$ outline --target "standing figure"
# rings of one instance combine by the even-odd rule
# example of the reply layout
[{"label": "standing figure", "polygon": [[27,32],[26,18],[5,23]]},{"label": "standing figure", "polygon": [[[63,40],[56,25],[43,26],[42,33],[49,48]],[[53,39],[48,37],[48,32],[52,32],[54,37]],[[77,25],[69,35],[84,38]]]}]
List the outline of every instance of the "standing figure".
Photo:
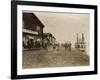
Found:
[{"label": "standing figure", "polygon": [[28,48],[30,51],[31,47],[31,43],[29,39],[28,41]]},{"label": "standing figure", "polygon": [[71,45],[72,45],[70,41],[69,46],[69,51],[71,51]]},{"label": "standing figure", "polygon": [[66,44],[65,42],[65,52],[67,50],[68,46],[67,42]]}]

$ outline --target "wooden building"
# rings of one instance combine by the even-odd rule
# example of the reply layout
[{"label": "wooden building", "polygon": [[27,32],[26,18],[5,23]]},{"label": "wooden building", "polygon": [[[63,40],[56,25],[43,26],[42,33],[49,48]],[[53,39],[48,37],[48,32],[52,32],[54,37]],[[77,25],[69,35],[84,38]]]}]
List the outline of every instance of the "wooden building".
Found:
[{"label": "wooden building", "polygon": [[43,47],[49,50],[51,50],[58,49],[60,45],[59,44],[56,40],[56,38],[52,35],[54,34],[48,33],[44,33],[43,36]]},{"label": "wooden building", "polygon": [[23,11],[23,30],[22,28],[23,32],[23,48],[25,49],[29,49],[38,48],[42,47],[43,41],[43,31],[44,25],[43,24],[34,13],[24,13]]}]

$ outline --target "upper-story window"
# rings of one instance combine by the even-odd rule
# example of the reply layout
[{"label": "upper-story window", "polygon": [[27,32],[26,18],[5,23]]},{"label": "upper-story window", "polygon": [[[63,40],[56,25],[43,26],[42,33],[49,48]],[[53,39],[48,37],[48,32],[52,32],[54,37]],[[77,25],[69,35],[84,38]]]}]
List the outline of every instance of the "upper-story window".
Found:
[{"label": "upper-story window", "polygon": [[38,31],[40,31],[40,26],[37,26],[36,29]]}]

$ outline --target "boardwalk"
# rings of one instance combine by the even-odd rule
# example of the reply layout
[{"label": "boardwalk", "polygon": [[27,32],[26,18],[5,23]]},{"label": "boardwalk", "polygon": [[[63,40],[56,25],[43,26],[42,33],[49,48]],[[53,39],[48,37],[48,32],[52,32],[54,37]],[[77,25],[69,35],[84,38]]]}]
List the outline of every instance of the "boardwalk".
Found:
[{"label": "boardwalk", "polygon": [[75,66],[82,66],[89,65],[89,56],[85,54],[87,53],[83,52],[80,52],[76,50],[74,50],[70,51],[72,52],[63,50],[55,51],[57,50],[51,51],[45,50],[41,49],[43,50],[35,50],[27,51],[23,51],[23,68],[26,68],[24,69],[29,68],[35,68],[50,67],[60,67]]}]

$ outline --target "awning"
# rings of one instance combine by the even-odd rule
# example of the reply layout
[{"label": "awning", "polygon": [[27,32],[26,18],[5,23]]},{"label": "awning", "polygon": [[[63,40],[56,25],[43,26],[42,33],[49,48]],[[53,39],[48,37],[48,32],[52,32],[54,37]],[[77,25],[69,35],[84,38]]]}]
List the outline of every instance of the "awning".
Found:
[{"label": "awning", "polygon": [[34,34],[38,35],[38,32],[26,29],[22,29],[23,32],[26,33],[30,34]]}]

